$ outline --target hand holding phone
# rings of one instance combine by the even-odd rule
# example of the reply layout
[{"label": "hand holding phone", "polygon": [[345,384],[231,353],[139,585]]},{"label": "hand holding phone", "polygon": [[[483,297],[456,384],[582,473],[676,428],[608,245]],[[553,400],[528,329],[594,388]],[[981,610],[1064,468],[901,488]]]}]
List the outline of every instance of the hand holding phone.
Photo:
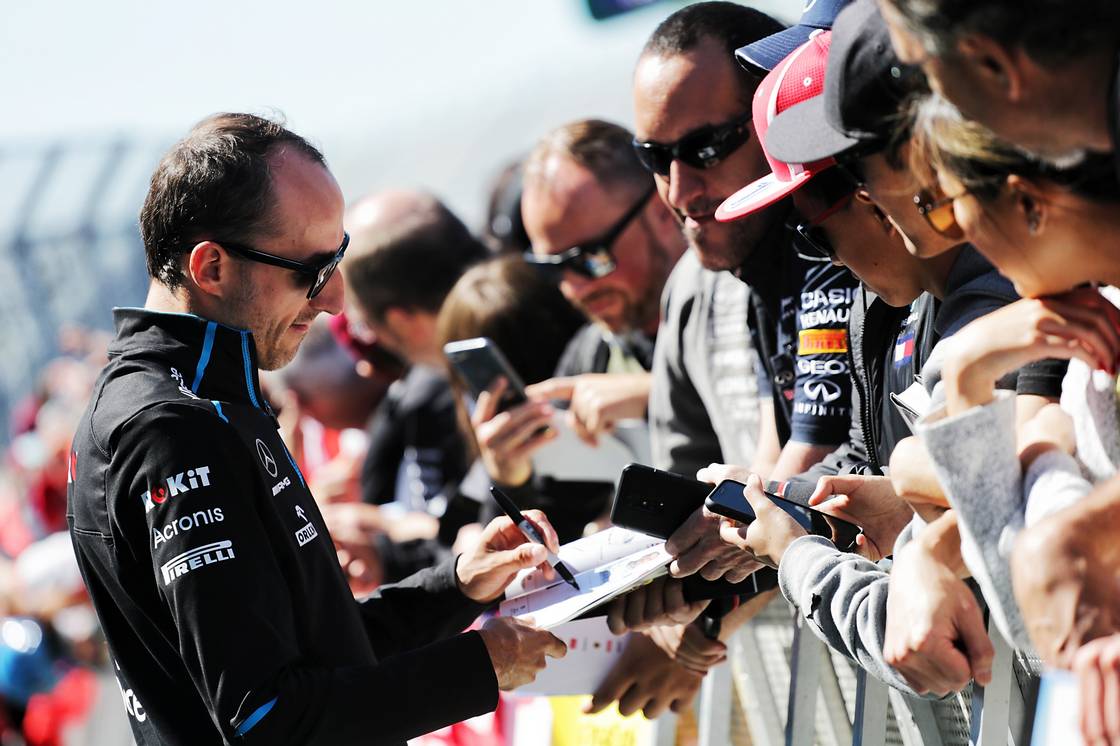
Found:
[{"label": "hand holding phone", "polygon": [[725,525],[721,527],[721,535],[725,541],[739,546],[767,564],[776,567],[787,545],[800,536],[809,533],[831,539],[841,551],[855,551],[856,537],[862,532],[858,526],[763,491],[761,481],[753,474],[746,485],[727,479],[716,487],[706,499],[705,506],[712,512],[738,522],[741,526]]},{"label": "hand holding phone", "polygon": [[619,479],[611,512],[612,524],[666,540],[704,503],[704,499],[710,490],[710,485],[684,476],[635,463],[625,466]]}]

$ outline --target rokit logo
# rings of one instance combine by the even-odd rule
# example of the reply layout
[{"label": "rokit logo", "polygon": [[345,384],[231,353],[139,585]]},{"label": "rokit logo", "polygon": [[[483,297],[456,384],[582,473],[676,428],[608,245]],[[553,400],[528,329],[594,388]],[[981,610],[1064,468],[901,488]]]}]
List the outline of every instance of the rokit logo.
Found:
[{"label": "rokit logo", "polygon": [[234,559],[235,556],[231,540],[221,540],[189,550],[173,558],[160,567],[165,586],[169,586],[172,581],[203,567]]},{"label": "rokit logo", "polygon": [[169,540],[182,533],[186,533],[197,527],[223,522],[224,516],[222,508],[218,507],[201,511],[197,511],[190,515],[186,515],[170,522],[161,529],[153,529],[153,535],[154,539],[153,548],[157,547],[162,543]]},{"label": "rokit logo", "polygon": [[151,512],[155,507],[180,494],[202,487],[210,486],[209,474],[211,469],[207,466],[200,466],[163,479],[164,485],[144,492],[141,497],[144,504],[146,513]]}]

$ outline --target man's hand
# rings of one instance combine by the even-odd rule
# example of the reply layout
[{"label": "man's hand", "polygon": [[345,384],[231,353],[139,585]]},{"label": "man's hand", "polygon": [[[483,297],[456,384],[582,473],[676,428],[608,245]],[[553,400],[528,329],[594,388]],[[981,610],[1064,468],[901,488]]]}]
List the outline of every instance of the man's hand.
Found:
[{"label": "man's hand", "polygon": [[532,454],[544,444],[556,437],[556,431],[549,426],[555,411],[548,402],[528,402],[504,412],[497,412],[498,404],[509,383],[502,377],[488,390],[479,395],[471,420],[483,465],[492,479],[499,484],[517,486],[525,484],[532,476]]},{"label": "man's hand", "polygon": [[1059,451],[1072,455],[1076,449],[1076,439],[1072,418],[1056,403],[1049,403],[1044,406],[1029,419],[1018,426],[1017,434],[1017,444],[1020,462],[1025,472],[1041,454],[1051,451]]},{"label": "man's hand", "polygon": [[363,596],[373,591],[383,581],[383,567],[374,543],[376,536],[384,531],[384,521],[378,506],[361,503],[333,503],[321,505],[321,512],[335,546],[338,559],[354,596]]},{"label": "man's hand", "polygon": [[706,673],[708,669],[725,661],[727,657],[727,646],[721,641],[708,638],[697,624],[654,625],[646,633],[657,646],[679,664],[702,675]]},{"label": "man's hand", "polygon": [[691,704],[699,690],[703,676],[676,663],[645,635],[635,634],[630,637],[625,651],[584,708],[584,712],[591,713],[599,712],[613,702],[618,700],[618,711],[626,717],[640,710],[648,719],[656,718],[668,709],[679,713]]},{"label": "man's hand", "polygon": [[709,604],[711,600],[706,600],[689,603],[684,600],[682,581],[662,576],[611,601],[608,610],[608,626],[613,634],[619,635],[629,630],[643,630],[658,624],[686,624],[693,621]]},{"label": "man's hand", "polygon": [[596,444],[598,434],[611,431],[618,420],[643,418],[647,408],[652,377],[649,373],[615,374],[607,373],[554,378],[527,387],[527,393],[533,401],[544,402],[552,400],[570,401],[567,417],[569,423],[577,435],[590,444]]},{"label": "man's hand", "polygon": [[1074,656],[1073,669],[1079,680],[1081,716],[1080,721],[1083,739],[1085,744],[1120,744],[1120,652],[1120,633],[1097,639],[1082,646]]},{"label": "man's hand", "polygon": [[897,554],[890,574],[887,610],[887,625],[883,649],[885,660],[898,671],[916,692],[942,695],[961,690],[972,678],[982,685],[990,683],[994,649],[987,634],[982,613],[971,591],[952,569],[935,557],[920,540],[909,544]]},{"label": "man's hand", "polygon": [[[744,560],[742,553],[724,543],[719,534],[720,517],[700,506],[669,538],[666,544],[666,550],[677,558],[670,564],[670,574],[675,577],[684,577],[698,572],[705,579],[716,580],[722,577],[733,583],[741,582],[761,566],[757,563]],[[720,464],[712,464],[697,471],[697,480],[716,484],[726,479],[745,481],[750,472],[744,467]]]},{"label": "man's hand", "polygon": [[[456,573],[461,590],[470,600],[485,604],[499,597],[520,570],[540,565],[547,578],[554,577],[555,572],[546,562],[547,553],[545,547],[529,541],[509,517],[501,516],[491,521],[482,531],[477,544],[458,557]],[[537,527],[549,550],[559,552],[559,544],[556,532],[540,510],[528,510],[523,512],[524,516]]]},{"label": "man's hand", "polygon": [[889,477],[883,476],[837,475],[821,477],[809,501],[809,505],[815,507],[820,511],[855,524],[863,529],[863,533],[857,537],[857,545],[862,553],[874,562],[891,553],[896,539],[913,517],[913,511],[895,492]]},{"label": "man's hand", "polygon": [[567,652],[565,644],[552,633],[535,627],[530,624],[511,617],[496,617],[487,621],[479,631],[485,644],[495,671],[499,689],[509,691],[532,682],[546,664],[546,656],[556,659],[563,658]]},{"label": "man's hand", "polygon": [[755,520],[745,526],[725,518],[721,524],[720,533],[722,540],[744,552],[746,556],[771,567],[777,568],[786,549],[793,541],[807,533],[800,523],[770,500],[762,490],[761,481],[757,475],[750,475],[744,489],[744,495],[755,515]]}]

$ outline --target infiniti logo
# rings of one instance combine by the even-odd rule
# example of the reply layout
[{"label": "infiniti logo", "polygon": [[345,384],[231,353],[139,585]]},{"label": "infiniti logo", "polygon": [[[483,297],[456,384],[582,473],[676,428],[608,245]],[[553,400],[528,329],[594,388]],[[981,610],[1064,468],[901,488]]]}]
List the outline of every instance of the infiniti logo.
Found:
[{"label": "infiniti logo", "polygon": [[256,439],[256,447],[259,459],[270,476],[275,477],[279,474],[276,462],[266,444],[260,439]]},{"label": "infiniti logo", "polygon": [[808,381],[803,384],[804,393],[813,401],[820,401],[827,404],[837,400],[843,395],[841,387],[835,382],[828,380],[817,380],[813,381]]}]

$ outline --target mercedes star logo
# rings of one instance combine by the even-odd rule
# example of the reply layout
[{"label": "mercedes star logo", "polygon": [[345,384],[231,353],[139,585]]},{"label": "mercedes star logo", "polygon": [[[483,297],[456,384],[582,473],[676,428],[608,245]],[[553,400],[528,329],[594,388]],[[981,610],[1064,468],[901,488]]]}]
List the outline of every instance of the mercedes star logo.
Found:
[{"label": "mercedes star logo", "polygon": [[262,464],[270,476],[275,477],[279,474],[276,462],[266,444],[260,439],[256,439],[256,447],[259,458]]}]

